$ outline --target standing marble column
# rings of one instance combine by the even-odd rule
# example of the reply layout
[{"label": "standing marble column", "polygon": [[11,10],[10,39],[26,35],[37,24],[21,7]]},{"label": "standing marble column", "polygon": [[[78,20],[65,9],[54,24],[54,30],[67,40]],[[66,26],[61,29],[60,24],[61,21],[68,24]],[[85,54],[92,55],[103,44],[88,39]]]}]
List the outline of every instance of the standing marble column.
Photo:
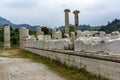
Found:
[{"label": "standing marble column", "polygon": [[66,9],[64,10],[65,14],[65,35],[63,36],[68,37],[70,37],[70,33],[69,20],[69,14],[70,10],[68,9]]},{"label": "standing marble column", "polygon": [[79,16],[77,15],[81,12],[78,10],[76,10],[72,13],[74,13],[75,23],[75,35],[77,35],[77,31],[79,26]]},{"label": "standing marble column", "polygon": [[4,29],[4,48],[11,48],[10,41],[10,26],[5,26]]}]

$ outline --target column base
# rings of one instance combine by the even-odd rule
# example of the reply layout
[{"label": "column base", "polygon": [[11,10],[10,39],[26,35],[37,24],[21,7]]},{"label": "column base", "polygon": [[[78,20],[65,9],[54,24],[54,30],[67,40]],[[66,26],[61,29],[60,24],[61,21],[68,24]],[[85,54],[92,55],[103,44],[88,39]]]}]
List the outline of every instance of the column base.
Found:
[{"label": "column base", "polygon": [[6,49],[10,49],[12,47],[10,46],[5,46],[2,48]]}]

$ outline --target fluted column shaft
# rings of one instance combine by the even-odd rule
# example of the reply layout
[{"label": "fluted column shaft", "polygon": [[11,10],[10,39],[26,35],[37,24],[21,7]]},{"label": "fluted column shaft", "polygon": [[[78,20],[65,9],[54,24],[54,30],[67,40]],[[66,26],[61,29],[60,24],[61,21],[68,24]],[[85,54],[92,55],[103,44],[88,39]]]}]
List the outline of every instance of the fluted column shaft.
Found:
[{"label": "fluted column shaft", "polygon": [[70,33],[69,22],[69,14],[70,10],[68,9],[66,9],[64,10],[65,14],[65,35],[69,35],[66,37],[70,37]]},{"label": "fluted column shaft", "polygon": [[77,32],[79,25],[79,16],[77,15],[81,12],[78,10],[76,10],[72,13],[74,13],[75,23],[75,33],[77,36]]}]

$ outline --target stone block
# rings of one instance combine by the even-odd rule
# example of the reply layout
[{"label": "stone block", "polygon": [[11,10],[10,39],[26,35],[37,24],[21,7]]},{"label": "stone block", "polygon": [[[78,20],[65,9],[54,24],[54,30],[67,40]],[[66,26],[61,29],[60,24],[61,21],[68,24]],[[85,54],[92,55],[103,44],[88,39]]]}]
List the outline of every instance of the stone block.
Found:
[{"label": "stone block", "polygon": [[75,33],[75,32],[71,32],[71,40],[73,44],[76,38]]},{"label": "stone block", "polygon": [[38,35],[37,38],[38,41],[44,41],[44,35]]},{"label": "stone block", "polygon": [[83,37],[90,37],[91,36],[91,32],[86,30],[86,31],[83,32]]},{"label": "stone block", "polygon": [[62,32],[61,31],[57,31],[56,33],[55,31],[55,39],[62,39]]},{"label": "stone block", "polygon": [[50,40],[51,40],[51,35],[44,35],[44,39],[45,41]]},{"label": "stone block", "polygon": [[105,36],[105,32],[104,31],[100,31],[99,33],[99,37],[104,37]]},{"label": "stone block", "polygon": [[84,36],[82,36],[83,32],[79,30],[77,32],[77,38],[82,37]]}]

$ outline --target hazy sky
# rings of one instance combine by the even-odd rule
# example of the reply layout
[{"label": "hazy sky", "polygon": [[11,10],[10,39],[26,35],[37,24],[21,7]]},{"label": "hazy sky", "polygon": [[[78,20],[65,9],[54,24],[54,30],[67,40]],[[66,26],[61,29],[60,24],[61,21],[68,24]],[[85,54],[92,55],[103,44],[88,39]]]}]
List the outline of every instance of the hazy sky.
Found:
[{"label": "hazy sky", "polygon": [[68,8],[69,9],[71,10],[70,15],[70,23],[73,24],[74,24],[74,18],[73,11],[77,9],[78,10],[80,10],[79,19],[79,23],[82,24],[99,25],[107,24],[108,21],[111,21],[116,18],[120,19],[120,0],[0,0],[0,16],[9,20],[12,22],[17,24],[26,23],[33,25],[37,25],[53,27],[58,26],[64,25],[64,9]]}]

